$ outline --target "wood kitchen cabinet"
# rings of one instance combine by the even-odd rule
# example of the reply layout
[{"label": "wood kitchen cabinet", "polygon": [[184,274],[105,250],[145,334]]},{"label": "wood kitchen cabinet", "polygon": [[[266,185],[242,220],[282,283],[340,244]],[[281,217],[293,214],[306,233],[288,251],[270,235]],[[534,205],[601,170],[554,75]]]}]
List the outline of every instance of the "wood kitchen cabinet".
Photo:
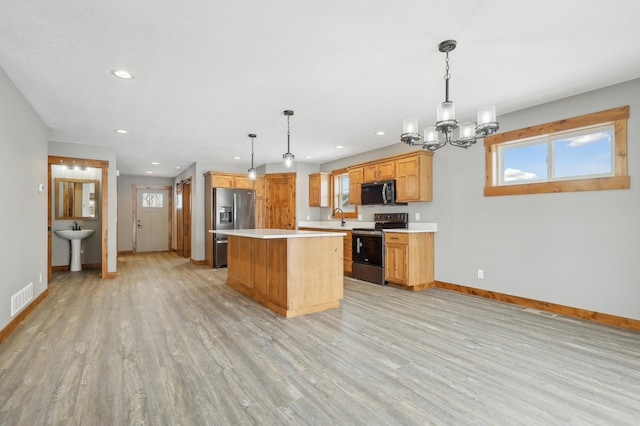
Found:
[{"label": "wood kitchen cabinet", "polygon": [[213,235],[207,231],[213,228],[212,193],[212,188],[227,188],[254,189],[256,192],[256,228],[265,228],[265,176],[257,176],[257,180],[250,180],[246,174],[212,171],[204,172],[205,183],[205,264],[213,267]]},{"label": "wood kitchen cabinet", "polygon": [[385,232],[385,279],[391,286],[414,291],[434,286],[434,245],[433,232]]},{"label": "wood kitchen cabinet", "polygon": [[361,202],[361,185],[363,182],[363,167],[353,167],[355,168],[348,167],[349,183],[349,203],[359,205]]},{"label": "wood kitchen cabinet", "polygon": [[396,181],[396,200],[399,202],[409,202],[432,201],[432,153],[424,151],[417,151],[417,152],[395,159]]},{"label": "wood kitchen cabinet", "polygon": [[330,207],[330,173],[320,172],[309,175],[309,207]]},{"label": "wood kitchen cabinet", "polygon": [[364,177],[363,175],[364,182],[371,182],[375,181],[384,180],[394,179],[395,175],[395,161],[391,160],[369,163],[363,168],[364,172]]},{"label": "wood kitchen cabinet", "polygon": [[361,184],[366,182],[396,179],[396,202],[415,202],[432,201],[432,163],[433,153],[422,150],[393,156],[371,162],[358,164],[348,167],[350,183],[350,193],[349,200],[351,204],[361,204]]},{"label": "wood kitchen cabinet", "polygon": [[334,232],[347,233],[343,238],[343,265],[344,275],[348,276],[352,276],[352,231],[347,229],[340,229],[314,228],[303,228],[298,229],[303,230],[325,232]]}]

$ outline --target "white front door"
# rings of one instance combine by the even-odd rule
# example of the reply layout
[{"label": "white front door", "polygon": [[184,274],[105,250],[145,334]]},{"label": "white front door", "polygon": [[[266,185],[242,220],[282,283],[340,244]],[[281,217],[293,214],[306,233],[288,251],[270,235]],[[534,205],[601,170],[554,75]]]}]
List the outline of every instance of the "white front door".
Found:
[{"label": "white front door", "polygon": [[137,195],[136,251],[137,252],[164,251],[169,250],[169,205],[168,190],[137,188]]}]

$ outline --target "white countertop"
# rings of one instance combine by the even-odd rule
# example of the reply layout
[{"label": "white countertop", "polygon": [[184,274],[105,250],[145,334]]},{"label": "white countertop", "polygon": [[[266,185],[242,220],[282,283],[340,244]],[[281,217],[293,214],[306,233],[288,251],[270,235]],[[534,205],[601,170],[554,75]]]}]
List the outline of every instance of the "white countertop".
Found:
[{"label": "white countertop", "polygon": [[288,230],[280,229],[243,229],[239,230],[209,230],[210,233],[215,233],[224,235],[245,237],[261,239],[271,239],[294,238],[308,238],[332,236],[345,236],[346,233],[327,232]]}]

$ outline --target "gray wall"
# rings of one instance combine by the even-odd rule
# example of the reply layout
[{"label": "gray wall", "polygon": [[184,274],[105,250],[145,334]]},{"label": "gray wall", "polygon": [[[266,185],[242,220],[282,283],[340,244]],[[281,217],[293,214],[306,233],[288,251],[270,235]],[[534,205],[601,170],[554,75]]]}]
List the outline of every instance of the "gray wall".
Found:
[{"label": "gray wall", "polygon": [[[131,251],[133,248],[133,194],[132,185],[136,184],[141,185],[146,185],[173,186],[173,178],[167,178],[146,176],[120,175],[117,179],[117,221],[118,225],[117,234],[117,251]],[[175,188],[172,189],[174,203],[173,222],[175,222]],[[175,229],[171,232],[175,240]]]},{"label": "gray wall", "polygon": [[[112,148],[52,141],[49,141],[48,148],[49,155],[68,157],[74,157],[87,159],[109,161],[108,174],[108,210],[106,212],[108,220],[107,239],[108,243],[108,272],[116,272],[117,250],[117,172],[116,149]],[[101,187],[104,188],[104,182]],[[101,215],[105,213],[101,211]]]},{"label": "gray wall", "polygon": [[[483,143],[466,150],[448,146],[436,152],[434,159],[434,200],[428,203],[412,203],[404,207],[363,207],[359,209],[364,221],[371,221],[373,212],[408,211],[412,222],[416,222],[415,213],[420,213],[421,222],[438,222],[438,231],[435,237],[435,280],[468,286],[631,318],[640,319],[640,219],[640,190],[634,177],[640,165],[640,150],[637,145],[640,134],[640,118],[633,113],[640,110],[640,79],[500,116],[501,132],[630,104],[630,118],[628,122],[628,166],[632,189],[565,193],[488,197],[483,196],[485,171]],[[386,148],[322,165],[322,170],[327,171],[413,149],[400,143]],[[477,269],[483,269],[486,277],[482,280],[477,279]]]},{"label": "gray wall", "polygon": [[[34,299],[47,289],[47,284],[47,147],[47,128],[40,118],[0,67],[0,157],[4,161],[0,171],[0,178],[3,183],[1,192],[3,203],[0,233],[2,240],[0,244],[0,329],[4,328],[11,320],[11,296],[30,283],[33,283]],[[38,184],[44,184],[44,192],[38,193]]]}]

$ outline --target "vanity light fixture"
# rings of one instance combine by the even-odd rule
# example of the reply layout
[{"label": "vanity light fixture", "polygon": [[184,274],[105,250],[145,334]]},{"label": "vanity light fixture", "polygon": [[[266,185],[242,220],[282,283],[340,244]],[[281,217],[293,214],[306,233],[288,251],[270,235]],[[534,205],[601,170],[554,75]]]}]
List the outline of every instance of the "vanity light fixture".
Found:
[{"label": "vanity light fixture", "polygon": [[[479,108],[477,112],[478,123],[470,122],[459,124],[455,116],[455,108],[453,102],[449,100],[449,52],[453,51],[458,43],[454,40],[447,40],[440,43],[438,47],[439,51],[446,54],[445,85],[445,101],[437,109],[437,119],[434,125],[425,129],[422,147],[432,152],[444,146],[448,143],[458,147],[467,148],[476,143],[477,139],[483,138],[496,132],[499,128],[499,124],[496,120],[495,106],[484,106]],[[408,118],[403,121],[403,132],[401,136],[401,141],[409,145],[417,145],[421,137],[418,131],[418,118]],[[457,140],[452,137],[453,130],[459,128],[459,132]],[[443,140],[439,140],[442,134]]]},{"label": "vanity light fixture", "polygon": [[133,74],[125,70],[121,69],[113,69],[115,70],[111,70],[111,72],[113,75],[122,79],[131,79],[134,77]]},{"label": "vanity light fixture", "polygon": [[251,168],[248,169],[248,176],[250,180],[256,180],[256,176],[257,176],[256,170],[254,167],[254,139],[256,136],[256,134],[248,134],[248,135],[251,139]]},{"label": "vanity light fixture", "polygon": [[290,152],[290,118],[295,112],[291,110],[285,110],[283,115],[287,116],[287,151],[282,157],[284,161],[285,168],[291,168],[292,165],[295,158],[295,155]]}]

